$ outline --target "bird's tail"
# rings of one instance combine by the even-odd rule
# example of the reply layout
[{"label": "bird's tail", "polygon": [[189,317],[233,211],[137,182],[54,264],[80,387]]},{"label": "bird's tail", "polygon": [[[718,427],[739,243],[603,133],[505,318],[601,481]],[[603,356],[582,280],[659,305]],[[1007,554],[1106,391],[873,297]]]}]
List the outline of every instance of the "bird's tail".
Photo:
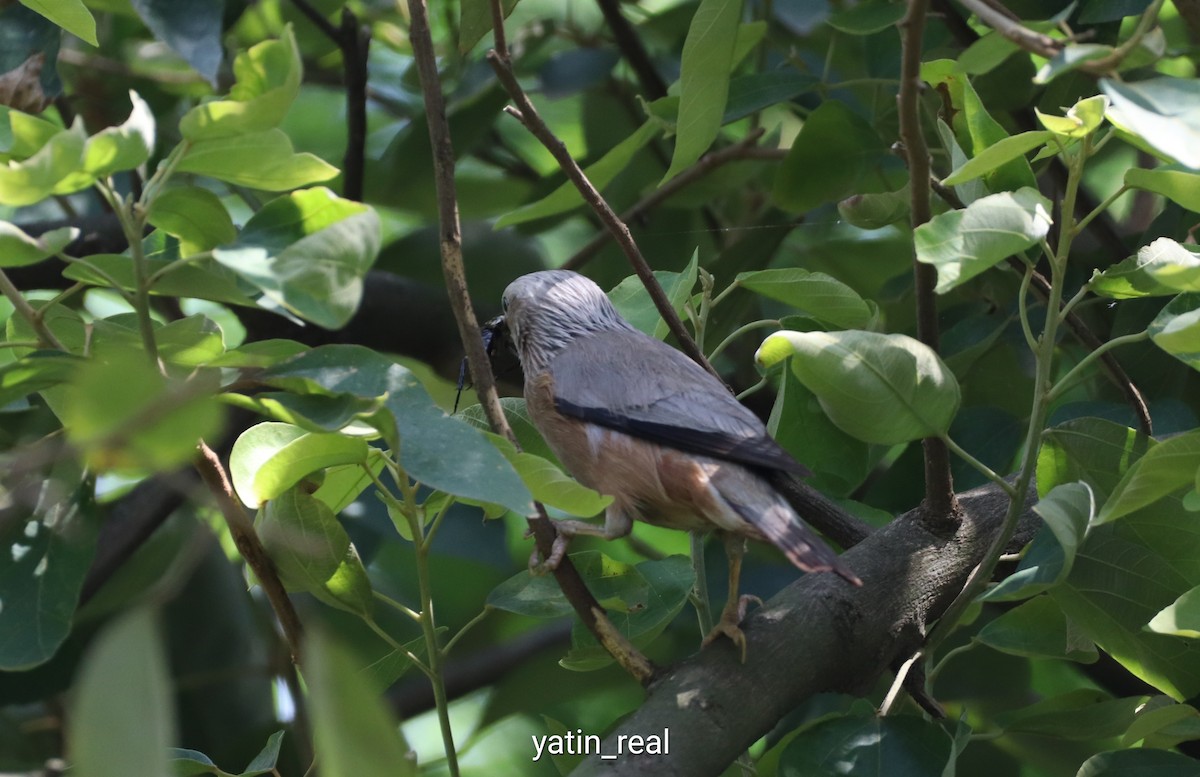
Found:
[{"label": "bird's tail", "polygon": [[835,552],[818,537],[778,495],[772,494],[766,505],[747,505],[729,497],[723,491],[722,496],[738,514],[757,529],[797,567],[806,572],[817,572],[832,571],[855,586],[862,586],[862,581],[841,559]]}]

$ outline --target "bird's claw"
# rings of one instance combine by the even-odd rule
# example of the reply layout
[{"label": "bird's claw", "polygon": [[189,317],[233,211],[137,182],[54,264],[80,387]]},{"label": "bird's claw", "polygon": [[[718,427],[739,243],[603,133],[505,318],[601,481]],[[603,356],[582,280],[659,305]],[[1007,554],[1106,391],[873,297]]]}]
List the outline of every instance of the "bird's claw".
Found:
[{"label": "bird's claw", "polygon": [[753,602],[760,606],[764,603],[759,597],[751,595],[743,595],[738,597],[736,603],[730,603],[726,605],[718,622],[703,640],[702,646],[707,646],[721,636],[727,636],[739,650],[741,664],[745,664],[747,652],[747,643],[745,635],[739,624],[744,619],[749,603]]},{"label": "bird's claw", "polygon": [[544,575],[557,569],[565,555],[569,541],[569,535],[560,532],[554,540],[550,556],[543,560],[536,546],[530,557],[529,564],[530,571],[535,575]]}]

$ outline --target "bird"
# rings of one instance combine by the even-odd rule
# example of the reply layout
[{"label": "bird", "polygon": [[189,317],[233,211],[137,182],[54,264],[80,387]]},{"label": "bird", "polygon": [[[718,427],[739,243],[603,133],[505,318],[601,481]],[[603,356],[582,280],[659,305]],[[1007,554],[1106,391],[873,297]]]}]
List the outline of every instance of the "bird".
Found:
[{"label": "bird", "polygon": [[746,538],[772,543],[798,568],[807,572],[832,571],[855,586],[862,581],[808,526],[766,479],[772,469],[803,476],[811,474],[771,437],[761,420],[733,396],[721,381],[680,351],[634,328],[622,317],[599,286],[581,274],[566,270],[548,270],[522,275],[508,285],[502,295],[503,321],[524,373],[524,394],[528,415],[560,462],[579,482],[614,499],[606,509],[603,526],[577,520],[557,520],[558,538],[545,565],[553,569],[561,560],[571,536],[592,535],[610,540],[629,535],[635,520],[669,528],[722,535],[729,562],[729,596],[718,621],[702,641],[705,647],[723,634],[734,642],[745,662],[746,640],[740,625],[751,597],[739,596],[738,585]]}]

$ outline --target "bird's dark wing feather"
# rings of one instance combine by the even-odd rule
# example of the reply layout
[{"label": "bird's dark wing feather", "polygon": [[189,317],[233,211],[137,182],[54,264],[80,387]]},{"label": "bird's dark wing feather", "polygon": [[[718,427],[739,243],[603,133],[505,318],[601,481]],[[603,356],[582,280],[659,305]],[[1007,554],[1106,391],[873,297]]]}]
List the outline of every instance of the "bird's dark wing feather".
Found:
[{"label": "bird's dark wing feather", "polygon": [[807,475],[808,471],[769,436],[761,421],[729,393],[721,383],[679,351],[638,331],[605,331],[578,336],[550,364],[555,390],[555,406],[562,414],[680,450],[746,465]]}]

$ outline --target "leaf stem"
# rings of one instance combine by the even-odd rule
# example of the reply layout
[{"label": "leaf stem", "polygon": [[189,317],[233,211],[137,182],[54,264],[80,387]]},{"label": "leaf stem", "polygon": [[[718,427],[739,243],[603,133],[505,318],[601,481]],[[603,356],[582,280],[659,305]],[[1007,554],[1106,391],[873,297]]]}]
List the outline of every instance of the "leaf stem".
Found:
[{"label": "leaf stem", "polygon": [[1114,338],[1105,342],[1082,358],[1066,375],[1053,385],[1048,394],[1049,402],[1057,399],[1090,365],[1112,349],[1124,345],[1139,342],[1148,338],[1150,333],[1146,330]]},{"label": "leaf stem", "polygon": [[759,328],[764,328],[772,326],[777,327],[783,326],[778,319],[764,319],[748,323],[736,329],[714,348],[708,357],[710,361],[715,361],[720,354],[739,337],[744,334]]},{"label": "leaf stem", "polygon": [[696,611],[702,639],[709,634],[713,627],[710,598],[707,583],[706,566],[704,554],[704,536],[701,532],[689,532],[691,560],[695,579],[692,589],[689,593],[689,599]]},{"label": "leaf stem", "polygon": [[372,590],[373,596],[378,600],[409,618],[414,622],[419,623],[421,618],[420,614],[398,601],[376,590]]},{"label": "leaf stem", "polygon": [[1094,209],[1076,224],[1072,231],[1072,237],[1076,237],[1097,217],[1105,211],[1119,198],[1132,188],[1127,184],[1124,184],[1110,195]]},{"label": "leaf stem", "polygon": [[415,654],[408,650],[383,629],[373,618],[363,618],[365,624],[378,636],[397,652],[402,654],[417,668],[424,674],[432,679],[432,669],[428,666]]},{"label": "leaf stem", "polygon": [[1026,265],[1018,296],[1018,306],[1019,318],[1025,339],[1030,351],[1036,353],[1038,349],[1037,339],[1033,334],[1028,315],[1027,298],[1030,285],[1034,272],[1034,266]]},{"label": "leaf stem", "polygon": [[0,269],[0,290],[13,306],[16,312],[29,323],[36,333],[38,340],[43,346],[63,351],[67,350],[45,323],[36,311],[22,295],[15,285],[4,271]]},{"label": "leaf stem", "polygon": [[485,619],[487,615],[494,609],[490,605],[485,605],[482,611],[461,627],[457,633],[448,641],[442,649],[443,655],[448,655],[453,648],[466,633]]},{"label": "leaf stem", "polygon": [[1016,497],[1013,487],[1002,477],[985,464],[977,459],[960,446],[951,438],[947,435],[943,435],[942,438],[949,449],[967,463],[1001,488],[1011,499]]}]

